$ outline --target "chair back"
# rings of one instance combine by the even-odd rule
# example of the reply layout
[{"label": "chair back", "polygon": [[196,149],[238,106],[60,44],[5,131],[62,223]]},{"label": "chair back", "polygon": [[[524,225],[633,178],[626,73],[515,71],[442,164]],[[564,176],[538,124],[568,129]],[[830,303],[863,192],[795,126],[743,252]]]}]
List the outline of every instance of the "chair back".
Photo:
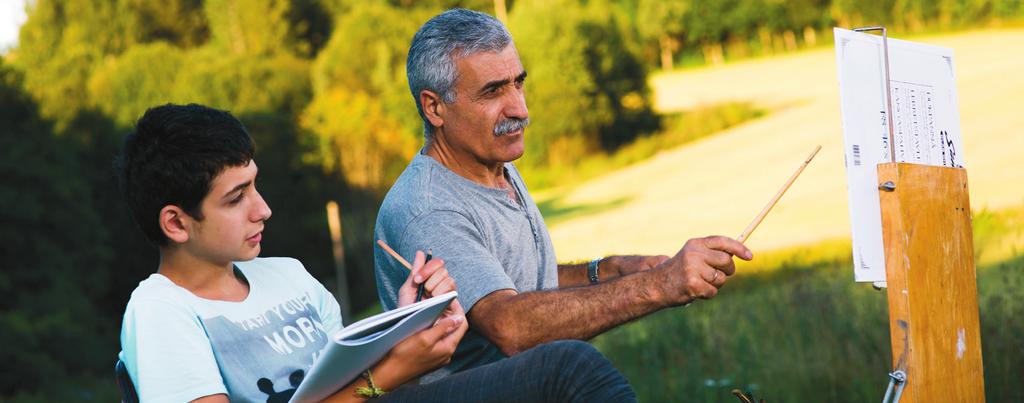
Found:
[{"label": "chair back", "polygon": [[137,393],[129,374],[123,362],[119,358],[115,365],[115,379],[122,398],[122,403],[138,403],[139,401]]}]

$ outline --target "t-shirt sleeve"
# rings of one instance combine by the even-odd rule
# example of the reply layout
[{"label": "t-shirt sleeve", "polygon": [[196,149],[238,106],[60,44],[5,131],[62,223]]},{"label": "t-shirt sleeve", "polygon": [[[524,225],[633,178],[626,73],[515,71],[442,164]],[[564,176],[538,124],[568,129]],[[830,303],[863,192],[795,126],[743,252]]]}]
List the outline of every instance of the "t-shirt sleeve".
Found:
[{"label": "t-shirt sleeve", "polygon": [[208,395],[227,393],[208,338],[197,316],[187,308],[170,300],[144,299],[130,302],[125,313],[121,338],[124,361],[141,401],[148,402],[180,402],[189,401]]},{"label": "t-shirt sleeve", "polygon": [[499,260],[487,247],[480,231],[465,215],[451,211],[431,211],[418,217],[409,224],[402,237],[399,248],[399,253],[411,259],[417,251],[433,250],[433,256],[444,260],[447,270],[456,283],[460,302],[467,313],[483,297],[497,290],[516,288],[513,281],[506,273]]}]

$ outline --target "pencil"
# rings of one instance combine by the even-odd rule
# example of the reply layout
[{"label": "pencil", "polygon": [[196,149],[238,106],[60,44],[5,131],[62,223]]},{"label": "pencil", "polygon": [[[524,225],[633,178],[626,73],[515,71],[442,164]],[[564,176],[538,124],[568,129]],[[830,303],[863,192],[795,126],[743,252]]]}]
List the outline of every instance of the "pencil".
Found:
[{"label": "pencil", "polygon": [[[378,240],[377,243],[380,247],[394,258],[410,271],[412,271],[412,266],[395,251],[391,248],[382,240]],[[417,286],[417,294],[415,300],[417,302],[421,300],[425,294],[425,282]],[[429,262],[432,258],[432,250],[429,250],[426,256],[426,262]]]},{"label": "pencil", "polygon": [[785,184],[769,202],[760,213],[746,228],[739,236],[737,240],[742,243],[746,241],[754,230],[761,222],[782,196],[811,161],[822,147],[818,145]]},{"label": "pencil", "polygon": [[386,252],[394,258],[406,268],[412,272],[412,265],[391,248],[382,240],[377,240],[377,244]]},{"label": "pencil", "polygon": [[[417,302],[423,299],[425,292],[425,281],[419,285],[417,289],[417,294],[415,300]],[[432,258],[432,249],[428,249],[428,252],[426,256],[425,262],[429,262]]]}]

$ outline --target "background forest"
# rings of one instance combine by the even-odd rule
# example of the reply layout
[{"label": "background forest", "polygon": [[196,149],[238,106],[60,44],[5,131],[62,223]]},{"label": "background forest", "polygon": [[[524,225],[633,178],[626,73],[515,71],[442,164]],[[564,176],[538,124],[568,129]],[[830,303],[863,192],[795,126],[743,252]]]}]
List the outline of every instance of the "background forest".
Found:
[{"label": "background forest", "polygon": [[[146,108],[165,103],[199,103],[231,111],[248,127],[257,144],[261,191],[275,213],[265,232],[263,256],[295,256],[332,291],[339,293],[325,204],[335,200],[341,207],[348,298],[357,313],[377,306],[372,267],[372,228],[382,196],[422,143],[422,127],[405,80],[405,57],[413,32],[430,17],[449,7],[466,7],[494,14],[507,21],[529,75],[526,88],[531,116],[526,155],[519,163],[533,189],[552,188],[594,173],[577,169],[606,170],[761,114],[749,105],[731,105],[684,114],[662,114],[654,111],[648,77],[656,71],[778,54],[831,42],[831,27],[883,24],[903,32],[943,31],[1002,24],[1024,16],[1024,0],[725,0],[721,1],[595,0],[376,0],[33,0],[17,45],[0,59],[0,260],[0,396],[0,401],[111,401],[117,398],[112,373],[124,305],[136,284],[155,270],[158,257],[125,214],[111,166],[123,138]],[[617,346],[610,341],[599,345],[613,351]]]}]

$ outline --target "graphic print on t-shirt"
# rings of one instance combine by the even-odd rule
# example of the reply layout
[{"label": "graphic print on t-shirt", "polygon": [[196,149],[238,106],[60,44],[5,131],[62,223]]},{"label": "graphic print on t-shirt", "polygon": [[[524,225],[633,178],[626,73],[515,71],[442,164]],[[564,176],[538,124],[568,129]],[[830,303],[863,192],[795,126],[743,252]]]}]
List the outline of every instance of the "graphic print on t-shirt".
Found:
[{"label": "graphic print on t-shirt", "polygon": [[266,402],[269,403],[286,403],[291,399],[304,377],[304,370],[295,370],[289,377],[291,388],[278,392],[275,391],[275,387],[272,381],[267,378],[261,378],[257,381],[257,385],[260,390],[268,395]]},{"label": "graphic print on t-shirt", "polygon": [[[232,401],[275,401],[285,392],[290,394],[301,380],[305,370],[310,367],[329,339],[317,311],[313,308],[309,294],[305,294],[300,297],[279,302],[261,314],[239,319],[222,316],[202,319]],[[274,385],[286,390],[274,393]]]}]

